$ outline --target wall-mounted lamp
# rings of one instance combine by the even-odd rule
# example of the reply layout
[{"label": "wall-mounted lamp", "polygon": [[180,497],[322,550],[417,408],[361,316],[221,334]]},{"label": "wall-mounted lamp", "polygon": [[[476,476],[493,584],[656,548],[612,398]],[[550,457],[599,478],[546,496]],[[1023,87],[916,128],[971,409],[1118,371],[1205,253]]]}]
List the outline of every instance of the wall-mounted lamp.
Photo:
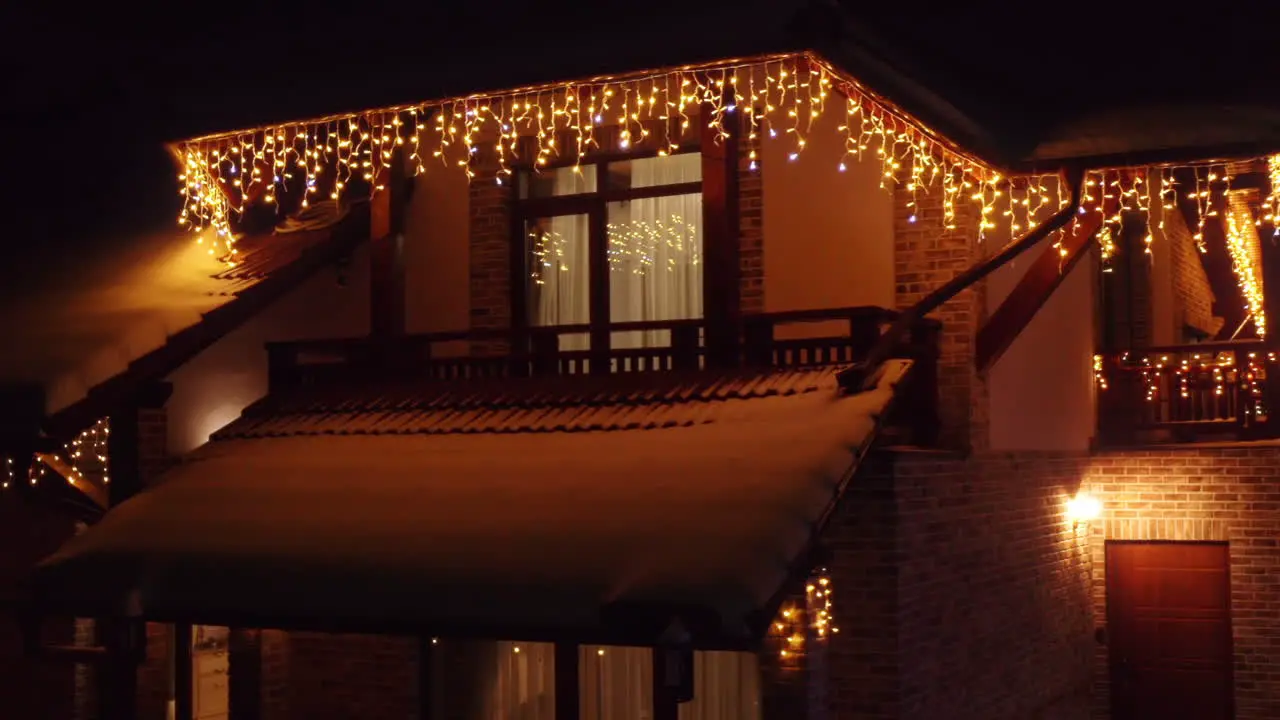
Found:
[{"label": "wall-mounted lamp", "polygon": [[1079,492],[1076,496],[1067,501],[1067,518],[1073,525],[1086,524],[1097,519],[1101,513],[1102,505],[1100,501],[1087,493]]}]

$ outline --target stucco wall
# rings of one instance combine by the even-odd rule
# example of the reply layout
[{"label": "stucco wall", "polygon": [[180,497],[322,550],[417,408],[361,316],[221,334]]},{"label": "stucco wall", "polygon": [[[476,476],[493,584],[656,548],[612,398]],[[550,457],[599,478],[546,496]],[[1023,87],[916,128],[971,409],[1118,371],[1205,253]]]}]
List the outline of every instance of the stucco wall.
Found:
[{"label": "stucco wall", "polygon": [[795,143],[784,137],[763,140],[760,151],[764,201],[763,208],[765,288],[764,309],[769,312],[862,305],[894,306],[893,193],[881,188],[880,163],[870,151],[861,161],[850,157],[843,172],[838,168],[845,143],[844,134],[837,129],[844,116],[838,107],[822,115],[806,135],[806,148],[793,162],[790,158]]},{"label": "stucco wall", "polygon": [[247,405],[265,395],[267,390],[267,360],[265,344],[274,341],[367,336],[369,329],[369,266],[367,245],[356,250],[342,271],[336,266],[324,269],[241,327],[227,335],[169,376],[175,390],[167,405],[169,449],[172,454],[185,453],[204,443],[210,434],[236,418]]}]

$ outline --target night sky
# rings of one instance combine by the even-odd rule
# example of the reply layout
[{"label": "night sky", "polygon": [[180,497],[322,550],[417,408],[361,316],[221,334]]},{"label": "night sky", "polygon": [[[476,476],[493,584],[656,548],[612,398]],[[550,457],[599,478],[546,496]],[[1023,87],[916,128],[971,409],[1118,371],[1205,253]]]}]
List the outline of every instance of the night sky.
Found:
[{"label": "night sky", "polygon": [[[32,256],[65,253],[79,242],[97,242],[173,219],[177,200],[174,168],[161,143],[206,132],[380,104],[583,74],[595,63],[650,62],[672,43],[661,27],[694,43],[699,35],[728,38],[781,24],[761,11],[727,12],[719,22],[698,21],[693,32],[678,29],[691,2],[596,2],[579,15],[584,4],[469,2],[442,8],[431,2],[349,3],[328,8],[314,2],[238,15],[235,3],[198,6],[225,11],[200,17],[182,3],[160,13],[107,3],[75,9],[53,2],[0,10],[0,48],[5,64],[3,119],[10,171],[5,173],[6,229],[0,240],[6,258],[0,269],[20,270]],[[1011,132],[1032,132],[1068,115],[1120,105],[1156,101],[1221,102],[1235,100],[1269,102],[1279,65],[1274,45],[1259,28],[1274,27],[1280,11],[1244,7],[1263,3],[1207,3],[1181,15],[1175,2],[1032,3],[952,1],[926,12],[906,2],[846,2],[852,13],[919,78],[978,119]],[[716,0],[703,6],[726,8],[741,4]],[[746,0],[755,9],[769,6],[762,0]]]}]

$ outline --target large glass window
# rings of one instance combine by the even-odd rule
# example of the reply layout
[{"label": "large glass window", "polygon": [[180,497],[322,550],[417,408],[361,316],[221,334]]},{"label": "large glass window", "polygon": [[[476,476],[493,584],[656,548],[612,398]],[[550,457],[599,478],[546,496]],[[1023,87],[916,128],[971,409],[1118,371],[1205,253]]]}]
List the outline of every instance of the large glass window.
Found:
[{"label": "large glass window", "polygon": [[[526,262],[525,309],[530,326],[590,325],[599,328],[611,323],[702,318],[703,304],[701,161],[697,152],[673,155],[597,162],[589,165],[523,172],[519,182],[520,216]],[[668,331],[620,333],[611,338],[613,347],[659,346],[670,343]],[[587,336],[561,344],[563,349],[586,347]]]}]

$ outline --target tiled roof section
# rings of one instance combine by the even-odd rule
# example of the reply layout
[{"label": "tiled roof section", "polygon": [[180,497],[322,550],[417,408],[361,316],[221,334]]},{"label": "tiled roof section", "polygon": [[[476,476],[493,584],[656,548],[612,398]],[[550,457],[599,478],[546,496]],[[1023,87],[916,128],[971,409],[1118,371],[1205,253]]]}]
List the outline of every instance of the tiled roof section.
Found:
[{"label": "tiled roof section", "polygon": [[633,373],[604,376],[564,376],[551,378],[405,383],[300,389],[266,398],[247,409],[242,417],[216,434],[214,440],[310,435],[531,433],[642,430],[700,425],[735,416],[750,400],[825,391],[835,393],[837,366],[809,368],[709,373]]},{"label": "tiled roof section", "polygon": [[274,273],[300,259],[304,253],[330,237],[334,227],[348,215],[350,207],[339,208],[336,202],[326,201],[314,205],[295,216],[289,218],[272,232],[248,236],[237,242],[238,262],[214,275],[215,279],[225,282],[218,287],[217,294],[230,296],[240,293]]}]

